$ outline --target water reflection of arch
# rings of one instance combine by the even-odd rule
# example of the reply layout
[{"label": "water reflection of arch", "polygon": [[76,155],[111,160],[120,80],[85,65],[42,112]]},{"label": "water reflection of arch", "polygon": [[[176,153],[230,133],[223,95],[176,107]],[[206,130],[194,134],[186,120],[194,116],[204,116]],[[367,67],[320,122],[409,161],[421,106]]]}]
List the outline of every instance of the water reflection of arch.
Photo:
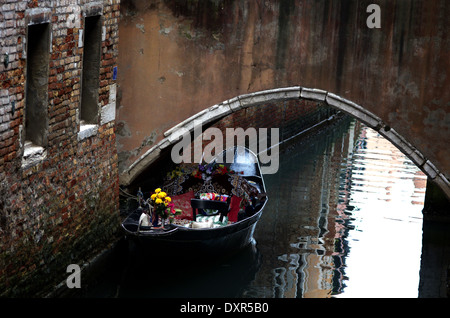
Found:
[{"label": "water reflection of arch", "polygon": [[395,128],[389,126],[380,118],[371,112],[361,106],[332,93],[318,89],[303,88],[299,86],[267,90],[238,96],[212,106],[192,116],[164,133],[164,138],[151,148],[126,169],[120,176],[120,184],[127,186],[141,173],[154,162],[158,159],[162,151],[179,141],[184,131],[180,127],[192,132],[194,128],[194,121],[199,120],[206,124],[224,117],[232,113],[244,108],[256,106],[266,103],[283,100],[302,99],[315,100],[313,101],[324,102],[328,105],[343,111],[358,119],[369,127],[375,130],[392,143],[399,149],[433,181],[441,188],[446,195],[450,198],[450,182],[446,178],[443,173],[438,170],[435,165],[426,158],[416,147],[399,135]]}]

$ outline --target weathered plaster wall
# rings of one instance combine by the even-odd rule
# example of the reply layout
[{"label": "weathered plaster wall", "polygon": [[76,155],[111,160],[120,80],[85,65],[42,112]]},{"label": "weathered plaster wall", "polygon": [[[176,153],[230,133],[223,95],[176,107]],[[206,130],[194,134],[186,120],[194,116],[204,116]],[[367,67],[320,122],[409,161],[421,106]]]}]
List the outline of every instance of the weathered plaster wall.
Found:
[{"label": "weathered plaster wall", "polygon": [[449,27],[450,3],[444,0],[428,1],[376,1],[381,9],[381,29],[371,29],[366,26],[367,6],[375,1],[366,0],[342,1],[315,0],[263,1],[224,0],[220,1],[143,1],[123,0],[121,5],[123,18],[120,25],[121,39],[121,54],[119,58],[118,149],[121,172],[126,169],[163,137],[163,133],[180,122],[206,108],[239,95],[270,89],[294,86],[317,88],[335,94],[364,107],[383,120],[385,124],[414,146],[448,178],[450,173],[450,148],[449,80],[450,61],[447,56],[450,44],[446,31]]}]

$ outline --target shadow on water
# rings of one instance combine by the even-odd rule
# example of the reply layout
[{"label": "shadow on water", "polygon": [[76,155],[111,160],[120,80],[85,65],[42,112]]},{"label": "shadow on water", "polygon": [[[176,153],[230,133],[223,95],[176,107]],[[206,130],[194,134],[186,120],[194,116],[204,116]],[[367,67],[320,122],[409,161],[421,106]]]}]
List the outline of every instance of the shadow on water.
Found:
[{"label": "shadow on water", "polygon": [[254,277],[259,268],[261,261],[261,256],[254,243],[238,253],[217,259],[183,259],[170,254],[161,253],[154,255],[145,254],[140,248],[131,241],[122,238],[116,245],[106,260],[107,264],[102,265],[100,269],[95,270],[95,277],[90,277],[83,281],[84,285],[77,294],[71,296],[90,298],[188,298],[232,298],[241,296],[243,286],[247,285]]}]

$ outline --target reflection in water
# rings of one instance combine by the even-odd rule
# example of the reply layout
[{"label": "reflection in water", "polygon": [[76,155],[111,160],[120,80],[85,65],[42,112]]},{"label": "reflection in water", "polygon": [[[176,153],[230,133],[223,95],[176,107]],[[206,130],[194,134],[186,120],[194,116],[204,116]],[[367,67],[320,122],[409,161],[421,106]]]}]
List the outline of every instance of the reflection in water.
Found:
[{"label": "reflection in water", "polygon": [[234,257],[212,263],[198,261],[195,265],[179,259],[170,260],[157,256],[148,261],[137,257],[126,248],[116,249],[116,260],[109,261],[105,267],[100,269],[103,274],[81,291],[84,297],[220,297],[297,298],[358,297],[418,297],[418,290],[422,235],[422,214],[426,178],[417,167],[388,142],[374,131],[350,119],[346,119],[314,135],[284,144],[280,156],[279,172],[265,177],[269,201],[255,232],[256,248],[251,247]]},{"label": "reflection in water", "polygon": [[418,297],[418,290],[422,234],[422,213],[426,178],[412,162],[390,143],[371,129],[359,123],[352,122],[323,132],[312,140],[304,140],[297,144],[289,146],[281,156],[278,174],[266,176],[266,185],[270,200],[255,232],[255,236],[264,261],[256,277],[243,293],[243,297],[323,298],[328,297]]},{"label": "reflection in water", "polygon": [[261,262],[261,256],[254,243],[248,246],[240,252],[225,258],[212,260],[207,258],[187,259],[181,259],[175,255],[163,254],[144,255],[136,245],[121,239],[109,260],[98,269],[96,274],[90,279],[83,278],[82,289],[74,291],[77,295],[71,295],[67,297],[104,298],[226,298],[238,297],[242,294],[242,290],[253,280]]}]

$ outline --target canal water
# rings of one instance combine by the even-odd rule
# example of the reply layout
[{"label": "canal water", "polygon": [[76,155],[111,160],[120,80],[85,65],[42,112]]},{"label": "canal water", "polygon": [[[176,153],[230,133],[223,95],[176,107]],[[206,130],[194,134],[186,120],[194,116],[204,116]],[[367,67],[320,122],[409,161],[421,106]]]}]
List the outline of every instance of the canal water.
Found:
[{"label": "canal water", "polygon": [[266,186],[271,198],[255,234],[259,249],[263,256],[263,262],[254,280],[244,289],[243,296],[250,297],[322,298],[327,297],[417,297],[422,243],[422,218],[426,181],[425,175],[393,145],[373,130],[355,121],[328,128],[321,133],[288,147],[281,157],[279,173],[266,177]]},{"label": "canal water", "polygon": [[122,242],[115,250],[115,261],[109,263],[82,289],[83,297],[207,297],[272,298],[390,297],[418,297],[419,276],[422,244],[422,213],[427,178],[411,161],[375,131],[352,119],[346,118],[312,135],[294,138],[282,146],[278,173],[265,176],[269,201],[254,234],[255,243],[240,254],[214,262],[187,263],[184,259],[166,260],[157,256],[149,262],[141,260],[129,250],[126,242]]}]

